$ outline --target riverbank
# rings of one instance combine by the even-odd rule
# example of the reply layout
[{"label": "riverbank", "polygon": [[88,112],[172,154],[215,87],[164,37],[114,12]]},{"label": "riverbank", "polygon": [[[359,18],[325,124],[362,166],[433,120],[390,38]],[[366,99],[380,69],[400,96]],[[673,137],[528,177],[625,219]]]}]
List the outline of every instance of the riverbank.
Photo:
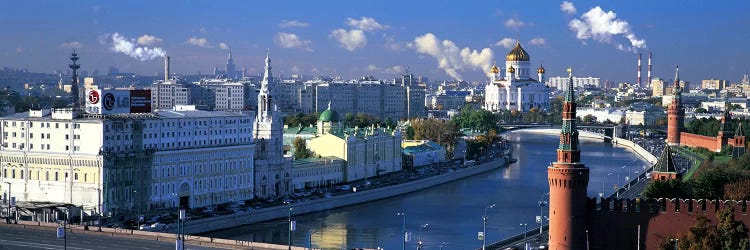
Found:
[{"label": "riverbank", "polygon": [[[633,142],[626,139],[618,138],[612,138],[612,145],[619,146],[627,148],[632,151],[637,155],[644,160],[648,162],[652,165],[657,162],[658,158],[650,153],[639,145]],[[539,128],[534,128],[530,129],[522,129],[505,132],[502,134],[518,132],[524,131],[523,132],[543,134],[552,134],[556,135],[560,133],[559,129]],[[586,131],[579,131],[579,138],[594,139],[601,140],[605,140],[603,135]]]},{"label": "riverbank", "polygon": [[[471,167],[459,169],[452,172],[414,180],[394,185],[338,195],[326,198],[304,201],[291,204],[291,212],[293,216],[311,213],[384,199],[409,193],[429,188],[493,170],[508,165],[509,158],[499,157],[490,161]],[[198,234],[236,227],[242,225],[278,219],[287,218],[290,212],[288,205],[271,207],[253,210],[249,212],[244,211],[233,214],[202,219],[186,222],[185,232],[189,234]]]}]

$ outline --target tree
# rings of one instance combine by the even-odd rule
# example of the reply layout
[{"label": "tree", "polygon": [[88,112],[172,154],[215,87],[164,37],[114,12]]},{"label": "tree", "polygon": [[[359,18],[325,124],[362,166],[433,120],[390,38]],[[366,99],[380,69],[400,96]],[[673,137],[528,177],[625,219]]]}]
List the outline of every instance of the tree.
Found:
[{"label": "tree", "polygon": [[718,222],[716,226],[722,249],[748,249],[749,244],[747,234],[747,228],[743,222],[734,220],[734,208],[731,206],[727,206],[720,210],[717,216],[716,214]]},{"label": "tree", "polygon": [[718,249],[719,249],[720,243],[716,230],[716,228],[704,215],[700,214],[694,218],[697,220],[689,230],[687,236],[680,237],[679,242],[679,249],[684,250]]},{"label": "tree", "polygon": [[704,108],[696,108],[694,111],[694,113],[709,113],[707,112],[709,111]]},{"label": "tree", "polygon": [[414,138],[415,132],[413,127],[412,126],[408,126],[406,129],[406,139],[409,140],[414,140]]},{"label": "tree", "polygon": [[297,159],[302,159],[310,157],[311,155],[309,151],[306,146],[306,142],[303,138],[299,137],[295,137],[294,142],[293,140],[293,145],[295,149],[294,152],[294,158]]},{"label": "tree", "polygon": [[582,122],[585,124],[590,124],[595,123],[597,119],[593,115],[589,114],[583,117]]},{"label": "tree", "polygon": [[685,184],[678,180],[673,179],[673,180],[658,181],[654,181],[650,182],[643,192],[643,197],[654,198],[686,198],[690,197],[690,193],[688,188]]},{"label": "tree", "polygon": [[745,179],[736,182],[730,183],[724,185],[724,199],[729,200],[750,200],[750,179]]}]

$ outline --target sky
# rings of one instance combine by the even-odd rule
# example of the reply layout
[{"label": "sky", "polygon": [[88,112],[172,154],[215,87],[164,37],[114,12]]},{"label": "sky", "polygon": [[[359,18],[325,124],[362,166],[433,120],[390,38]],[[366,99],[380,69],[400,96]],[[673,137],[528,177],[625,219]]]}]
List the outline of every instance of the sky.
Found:
[{"label": "sky", "polygon": [[680,78],[693,82],[711,78],[739,81],[750,66],[749,1],[533,1],[385,1],[140,1],[2,1],[0,11],[0,65],[26,69],[36,72],[52,72],[66,67],[71,49],[80,50],[82,70],[105,72],[110,65],[122,71],[148,75],[161,74],[163,68],[162,55],[171,56],[173,72],[180,74],[208,73],[215,67],[223,68],[230,48],[238,67],[245,65],[252,74],[262,72],[266,50],[270,49],[275,75],[339,75],[347,79],[368,75],[380,78],[391,78],[407,69],[413,74],[435,80],[459,80],[483,81],[493,62],[503,65],[510,46],[518,39],[529,54],[534,68],[542,63],[547,70],[547,77],[562,76],[570,66],[576,76],[592,76],[615,82],[634,82],[636,77],[636,53],[643,53],[643,79],[645,83],[648,51],[653,53],[653,77],[673,78],[675,65],[680,65]]}]

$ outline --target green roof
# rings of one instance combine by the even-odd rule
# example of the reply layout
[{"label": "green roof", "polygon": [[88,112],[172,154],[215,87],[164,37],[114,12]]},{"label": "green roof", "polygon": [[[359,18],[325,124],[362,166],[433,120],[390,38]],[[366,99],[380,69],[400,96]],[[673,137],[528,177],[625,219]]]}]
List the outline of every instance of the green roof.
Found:
[{"label": "green roof", "polygon": [[658,160],[653,169],[653,172],[670,173],[675,173],[677,172],[671,155],[670,148],[669,146],[665,146],[665,147],[661,155]]},{"label": "green roof", "polygon": [[326,122],[338,122],[339,120],[338,113],[335,111],[329,109],[322,112],[319,117],[319,121]]}]

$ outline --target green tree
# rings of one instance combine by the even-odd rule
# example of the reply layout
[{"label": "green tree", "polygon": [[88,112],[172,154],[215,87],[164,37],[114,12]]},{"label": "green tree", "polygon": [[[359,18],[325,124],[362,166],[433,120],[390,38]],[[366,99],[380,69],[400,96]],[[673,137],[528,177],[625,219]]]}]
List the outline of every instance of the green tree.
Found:
[{"label": "green tree", "polygon": [[665,181],[654,181],[650,182],[642,193],[644,197],[653,198],[690,198],[690,193],[688,188],[685,184],[678,180],[667,180]]},{"label": "green tree", "polygon": [[742,180],[725,184],[724,187],[724,199],[729,200],[750,200],[750,179],[744,179]]},{"label": "green tree", "polygon": [[413,127],[412,126],[408,126],[406,129],[406,139],[409,140],[414,140],[415,132]]},{"label": "green tree", "polygon": [[294,142],[293,140],[293,145],[295,149],[294,152],[294,158],[297,159],[302,159],[310,157],[311,155],[310,151],[307,149],[306,142],[303,138],[299,137],[295,137]]},{"label": "green tree", "polygon": [[680,237],[679,242],[679,250],[692,250],[715,249],[720,249],[719,235],[717,235],[716,228],[704,215],[700,214],[695,217],[696,221],[692,227],[689,230],[687,236]]},{"label": "green tree", "polygon": [[722,249],[748,249],[749,245],[747,233],[748,229],[743,222],[734,220],[734,209],[732,206],[728,206],[718,211],[720,212],[716,214],[718,222],[716,226]]}]

